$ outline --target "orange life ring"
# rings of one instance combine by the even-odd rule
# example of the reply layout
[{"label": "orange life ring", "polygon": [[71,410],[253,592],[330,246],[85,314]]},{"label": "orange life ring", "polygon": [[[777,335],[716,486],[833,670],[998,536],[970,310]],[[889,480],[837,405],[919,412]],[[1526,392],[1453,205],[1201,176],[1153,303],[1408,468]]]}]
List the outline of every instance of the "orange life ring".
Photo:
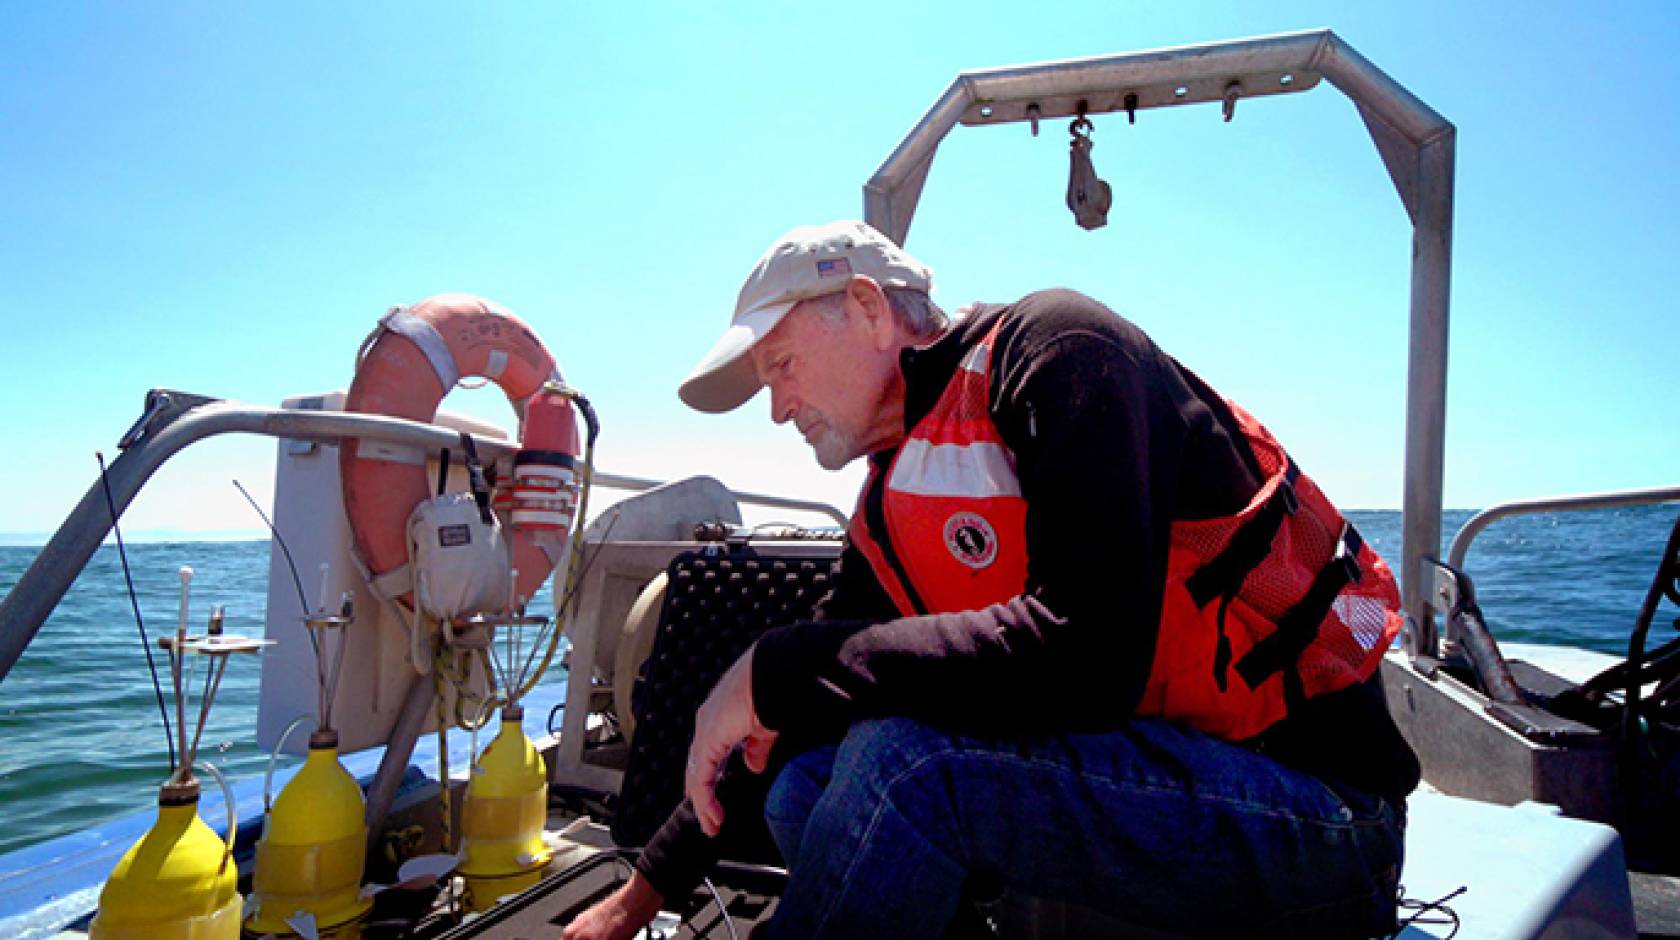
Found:
[{"label": "orange life ring", "polygon": [[[432,422],[443,398],[462,377],[480,377],[497,383],[520,415],[523,435],[524,403],[550,380],[562,380],[555,360],[534,332],[508,310],[486,299],[466,294],[443,294],[388,312],[362,351],[343,410]],[[377,591],[413,610],[412,573],[408,571],[407,522],[415,507],[432,495],[425,463],[396,459],[371,449],[358,438],[342,445],[339,458],[343,500],[359,558],[366,567]],[[534,534],[514,527],[507,532],[519,577],[516,591],[521,598],[532,597],[560,561],[559,552],[552,544],[546,548]],[[575,417],[566,408],[559,447],[575,456],[581,451]],[[544,442],[544,448],[555,449],[555,442]]]}]

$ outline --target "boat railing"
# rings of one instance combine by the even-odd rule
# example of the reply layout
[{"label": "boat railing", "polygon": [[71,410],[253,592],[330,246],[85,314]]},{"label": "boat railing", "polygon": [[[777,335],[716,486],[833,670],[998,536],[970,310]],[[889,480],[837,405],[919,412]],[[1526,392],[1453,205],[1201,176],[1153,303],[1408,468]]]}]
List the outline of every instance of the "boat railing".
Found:
[{"label": "boat railing", "polygon": [[[842,530],[849,525],[849,516],[833,505],[823,502],[782,497],[773,495],[731,489],[730,493],[738,502],[770,508],[791,510],[826,516],[834,520]],[[592,474],[593,485],[628,491],[644,491],[667,485],[669,481],[597,471]]]},{"label": "boat railing", "polygon": [[[1463,566],[1470,546],[1479,535],[1495,522],[1517,516],[1557,512],[1597,510],[1680,501],[1680,485],[1649,488],[1554,496],[1501,503],[1476,513],[1455,534],[1449,548],[1446,565],[1435,563],[1430,587],[1442,611],[1464,606],[1457,594],[1468,590]],[[1410,621],[1409,649],[1416,655],[1439,658],[1442,644],[1430,619]],[[1455,618],[1448,617],[1446,645],[1470,644],[1473,650],[1478,638],[1455,635]]]},{"label": "boat railing", "polygon": [[1470,545],[1481,532],[1498,520],[1514,516],[1556,512],[1604,509],[1680,501],[1680,485],[1585,494],[1565,495],[1507,502],[1482,510],[1470,518],[1456,533],[1449,548],[1448,563],[1461,571]]},{"label": "boat railing", "polygon": [[[330,445],[353,437],[427,452],[458,446],[463,431],[432,424],[379,415],[335,411],[263,407],[176,391],[152,389],[141,418],[119,443],[122,453],[108,465],[103,478],[95,481],[0,604],[0,676],[3,680],[132,500],[155,471],[174,454],[203,439],[227,433],[249,433]],[[740,502],[825,515],[844,527],[849,517],[831,505],[764,494],[734,492]],[[643,490],[662,485],[657,480],[599,472],[593,476],[596,483],[614,489]],[[518,443],[474,434],[473,441],[487,461],[513,457]]]}]

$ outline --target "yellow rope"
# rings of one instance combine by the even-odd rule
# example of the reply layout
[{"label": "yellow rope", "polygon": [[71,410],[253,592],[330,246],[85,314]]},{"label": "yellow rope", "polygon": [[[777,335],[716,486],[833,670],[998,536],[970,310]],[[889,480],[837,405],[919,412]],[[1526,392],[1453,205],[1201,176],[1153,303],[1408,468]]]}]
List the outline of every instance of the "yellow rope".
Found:
[{"label": "yellow rope", "polygon": [[441,641],[436,647],[433,672],[439,754],[440,792],[441,818],[440,822],[441,846],[444,853],[453,853],[451,818],[452,814],[447,736],[450,727],[445,706],[446,678],[444,674],[445,666],[445,652]]}]

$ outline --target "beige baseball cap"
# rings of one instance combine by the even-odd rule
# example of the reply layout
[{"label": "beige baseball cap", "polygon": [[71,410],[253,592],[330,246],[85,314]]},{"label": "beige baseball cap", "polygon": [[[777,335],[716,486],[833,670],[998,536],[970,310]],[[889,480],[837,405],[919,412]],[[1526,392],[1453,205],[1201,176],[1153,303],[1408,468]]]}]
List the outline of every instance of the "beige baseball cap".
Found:
[{"label": "beige baseball cap", "polygon": [[843,291],[854,276],[867,276],[884,288],[902,287],[931,292],[932,271],[871,226],[859,221],[838,221],[823,225],[799,227],[785,233],[761,258],[742,286],[728,330],[679,387],[679,397],[688,405],[702,412],[719,413],[730,411],[749,400],[762,385],[747,354],[755,344],[769,334],[798,302]]}]

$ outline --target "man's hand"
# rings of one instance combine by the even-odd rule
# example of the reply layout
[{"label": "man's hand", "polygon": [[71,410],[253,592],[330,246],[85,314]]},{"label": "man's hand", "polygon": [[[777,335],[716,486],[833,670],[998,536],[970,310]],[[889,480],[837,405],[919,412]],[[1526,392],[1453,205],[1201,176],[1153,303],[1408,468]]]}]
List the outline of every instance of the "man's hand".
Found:
[{"label": "man's hand", "polygon": [[639,871],[633,873],[629,881],[610,895],[581,913],[566,927],[561,935],[562,940],[629,940],[634,934],[653,920],[664,900]]},{"label": "man's hand", "polygon": [[766,729],[757,719],[751,688],[753,646],[726,671],[696,713],[696,722],[685,774],[685,789],[705,833],[714,837],[722,825],[724,812],[715,792],[718,775],[731,750],[738,743],[743,745],[743,755],[748,768],[756,772],[764,771],[777,733]]}]

